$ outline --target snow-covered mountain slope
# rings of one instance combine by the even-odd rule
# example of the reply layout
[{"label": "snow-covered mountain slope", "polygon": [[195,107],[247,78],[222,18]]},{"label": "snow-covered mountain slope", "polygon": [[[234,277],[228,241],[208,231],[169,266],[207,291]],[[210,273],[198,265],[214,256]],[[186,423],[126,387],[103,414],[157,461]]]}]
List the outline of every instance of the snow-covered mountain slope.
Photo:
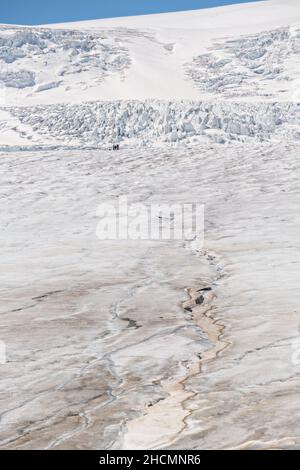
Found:
[{"label": "snow-covered mountain slope", "polygon": [[[1,293],[0,312],[1,340],[7,344],[7,363],[1,366],[1,396],[0,449],[171,449],[218,449],[223,448],[299,449],[300,382],[299,291],[300,248],[299,185],[300,176],[299,143],[234,143],[229,146],[201,145],[195,148],[123,149],[114,153],[107,151],[58,151],[0,154],[0,199]],[[205,245],[203,251],[183,240],[101,241],[95,236],[99,218],[95,212],[100,203],[118,204],[118,197],[128,195],[130,204],[181,204],[193,201],[205,204]],[[210,289],[198,310],[181,308],[181,302],[186,300],[185,287]],[[222,328],[222,341],[230,345],[220,354],[212,323]]]},{"label": "snow-covered mountain slope", "polygon": [[[0,334],[1,398],[0,449],[300,449],[299,415],[300,355],[299,245],[300,117],[299,75],[300,21],[299,0],[271,0],[209,10],[38,27],[2,26],[0,32],[0,218],[1,273]],[[148,217],[155,225],[175,227],[173,205],[204,204],[205,230],[196,230],[194,239],[167,240],[131,240],[99,240],[96,235],[102,203],[115,207],[108,220],[119,227],[124,214],[118,198],[126,196],[131,208],[170,207],[168,217]],[[118,153],[105,150],[118,140],[121,144]],[[128,217],[138,231],[140,216]]]},{"label": "snow-covered mountain slope", "polygon": [[0,112],[1,146],[5,151],[7,145],[16,149],[31,146],[55,146],[105,148],[115,141],[122,141],[122,145],[165,145],[166,143],[192,145],[207,142],[223,144],[232,141],[247,141],[252,138],[261,141],[273,139],[282,140],[282,137],[294,140],[300,140],[300,107],[294,103],[251,103],[225,102],[221,103],[184,101],[178,102],[170,102],[155,100],[142,101],[91,102],[83,104],[68,104],[28,107],[11,107]]},{"label": "snow-covered mountain slope", "polygon": [[0,30],[0,126],[1,131],[0,146],[19,148],[44,145],[77,146],[103,146],[115,140],[132,143],[151,144],[181,141],[189,144],[203,140],[217,142],[252,137],[262,140],[283,135],[299,138],[300,64],[300,3],[295,0],[268,0],[252,3],[204,10],[33,27],[11,26],[1,25]]},{"label": "snow-covered mountain slope", "polygon": [[146,99],[204,99],[208,98],[268,100],[292,100],[298,93],[300,78],[300,4],[298,0],[269,0],[260,2],[202,10],[135,17],[110,19],[36,27],[26,27],[2,25],[0,29],[0,83],[6,87],[6,104],[41,104],[95,100]]}]

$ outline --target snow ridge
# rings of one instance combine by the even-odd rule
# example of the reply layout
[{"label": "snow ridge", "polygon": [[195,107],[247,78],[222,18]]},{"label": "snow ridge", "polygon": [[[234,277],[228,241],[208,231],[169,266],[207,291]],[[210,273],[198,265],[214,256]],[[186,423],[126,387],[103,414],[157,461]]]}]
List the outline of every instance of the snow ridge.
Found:
[{"label": "snow ridge", "polygon": [[116,142],[136,142],[142,145],[150,145],[162,142],[170,143],[183,142],[189,143],[200,138],[219,143],[224,143],[230,140],[243,140],[253,138],[261,141],[283,136],[299,139],[300,103],[274,103],[216,102],[171,101],[148,100],[140,101],[91,102],[78,105],[70,105],[66,104],[29,107],[1,108],[12,115],[18,124],[14,124],[15,129],[19,125],[26,129],[25,135],[34,142],[39,136],[41,141],[52,139],[65,145],[91,145],[96,146]]},{"label": "snow ridge", "polygon": [[188,77],[192,79],[198,89],[206,92],[222,94],[226,97],[259,96],[267,97],[275,95],[274,90],[270,89],[270,81],[282,82],[281,86],[282,90],[275,90],[279,93],[284,93],[291,79],[287,66],[288,60],[293,60],[295,70],[300,68],[300,28],[292,28],[288,27],[264,32],[258,34],[225,41],[214,45],[214,52],[203,54],[194,58],[192,62],[186,64],[186,72]]},{"label": "snow ridge", "polygon": [[[131,64],[128,50],[117,41],[116,37],[104,32],[93,33],[69,30],[53,30],[45,28],[30,29],[25,27],[21,28],[1,27],[0,32],[0,60],[5,66],[6,71],[0,74],[0,84],[14,88],[29,88],[38,83],[38,88],[34,91],[43,91],[51,89],[51,83],[62,83],[62,77],[70,76],[76,82],[76,76],[83,76],[88,72],[92,74],[89,78],[97,84],[101,82],[108,74],[125,70]],[[50,84],[45,83],[44,77],[50,78]]]}]

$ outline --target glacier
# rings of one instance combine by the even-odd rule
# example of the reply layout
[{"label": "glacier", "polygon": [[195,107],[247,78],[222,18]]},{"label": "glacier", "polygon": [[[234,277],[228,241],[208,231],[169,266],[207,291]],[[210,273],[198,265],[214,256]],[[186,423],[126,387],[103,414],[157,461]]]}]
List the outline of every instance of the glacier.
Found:
[{"label": "glacier", "polygon": [[[1,246],[0,359],[0,449],[300,449],[299,412],[300,303],[298,294],[300,257],[299,243],[300,59],[300,9],[298,0],[268,0],[216,8],[173,13],[34,26],[0,24],[0,242]],[[205,233],[177,240],[98,240],[99,204],[114,205],[124,196],[130,204],[147,206],[198,204],[204,205]]]}]

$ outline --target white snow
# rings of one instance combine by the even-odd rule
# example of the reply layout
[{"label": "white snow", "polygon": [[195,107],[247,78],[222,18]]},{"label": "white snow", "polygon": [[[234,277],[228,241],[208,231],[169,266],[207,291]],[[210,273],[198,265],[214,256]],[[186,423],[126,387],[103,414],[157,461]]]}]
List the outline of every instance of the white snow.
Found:
[{"label": "white snow", "polygon": [[[1,366],[1,397],[0,447],[20,449],[53,447],[59,449],[119,448],[195,448],[270,447],[269,442],[276,448],[299,448],[299,365],[292,363],[294,341],[299,340],[299,173],[299,143],[260,143],[255,140],[247,143],[234,142],[229,146],[202,144],[194,149],[122,149],[118,152],[84,150],[12,153],[0,155],[1,284],[1,340],[7,343],[8,363]],[[193,255],[186,241],[102,242],[95,235],[98,221],[95,210],[103,202],[117,202],[118,195],[128,195],[129,202],[171,204],[195,201],[205,203],[205,250]],[[186,383],[184,390],[180,384],[210,346],[206,336],[179,303],[187,298],[184,289],[192,286],[197,289],[208,284],[213,290],[213,302],[206,307],[211,315],[225,326],[222,338],[231,345]],[[216,277],[222,268],[222,278]]]},{"label": "white snow", "polygon": [[[191,144],[195,136],[221,143],[244,135],[266,140],[279,133],[298,137],[292,127],[298,124],[298,104],[300,100],[300,3],[293,0],[284,1],[270,0],[214,9],[127,18],[113,19],[32,27],[1,25],[0,30],[0,70],[0,85],[4,86],[6,99],[3,108],[22,124],[29,126],[30,144],[42,144],[45,137],[50,144],[96,146],[110,144],[112,140],[150,145],[179,142]],[[0,145],[5,145],[4,138],[0,138]]]},{"label": "white snow", "polygon": [[[0,341],[6,341],[7,362],[1,365],[1,402],[0,447],[13,449],[170,448],[200,449],[211,448],[300,448],[299,427],[299,363],[293,359],[299,356],[299,260],[300,22],[300,0],[269,0],[206,10],[31,27],[0,25],[0,219],[1,269]],[[132,203],[171,204],[200,203],[205,205],[205,247],[198,247],[198,233],[193,240],[101,241],[96,236],[99,203],[117,203],[118,197],[127,195]],[[115,141],[121,143],[119,152],[106,151]],[[191,294],[203,291],[200,305]]]},{"label": "white snow", "polygon": [[[17,74],[22,73],[24,90],[20,93],[10,88],[7,95],[7,105],[26,104],[43,104],[97,100],[194,99],[204,99],[216,96],[228,99],[232,97],[249,100],[294,100],[294,90],[299,89],[299,53],[300,3],[296,0],[269,0],[260,2],[194,11],[126,18],[121,18],[35,27],[25,27],[4,25],[0,26],[0,71],[4,67],[6,75],[0,79],[9,87],[8,72],[12,83],[16,83]],[[57,87],[46,87],[47,83],[57,83]],[[24,78],[25,73],[30,74],[30,80]]]},{"label": "white snow", "polygon": [[210,102],[165,101],[150,100],[146,101],[126,101],[92,102],[79,105],[54,105],[30,107],[18,107],[2,108],[10,114],[19,125],[27,125],[28,132],[24,136],[34,136],[34,142],[42,144],[47,140],[66,146],[70,145],[80,147],[93,146],[107,146],[116,140],[130,145],[151,145],[178,142],[188,145],[198,144],[199,139],[218,143],[226,141],[252,139],[261,140],[282,139],[283,135],[293,137],[293,128],[300,125],[300,104],[285,102],[274,103]]}]

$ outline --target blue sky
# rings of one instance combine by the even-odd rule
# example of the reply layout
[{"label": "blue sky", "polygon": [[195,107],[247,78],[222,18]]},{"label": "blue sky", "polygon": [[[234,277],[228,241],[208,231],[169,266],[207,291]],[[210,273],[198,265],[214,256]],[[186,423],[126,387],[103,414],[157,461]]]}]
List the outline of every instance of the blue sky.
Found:
[{"label": "blue sky", "polygon": [[212,7],[237,3],[247,3],[252,0],[42,0],[0,0],[0,23],[27,24],[40,24],[102,18],[118,16],[125,16],[183,10]]}]

